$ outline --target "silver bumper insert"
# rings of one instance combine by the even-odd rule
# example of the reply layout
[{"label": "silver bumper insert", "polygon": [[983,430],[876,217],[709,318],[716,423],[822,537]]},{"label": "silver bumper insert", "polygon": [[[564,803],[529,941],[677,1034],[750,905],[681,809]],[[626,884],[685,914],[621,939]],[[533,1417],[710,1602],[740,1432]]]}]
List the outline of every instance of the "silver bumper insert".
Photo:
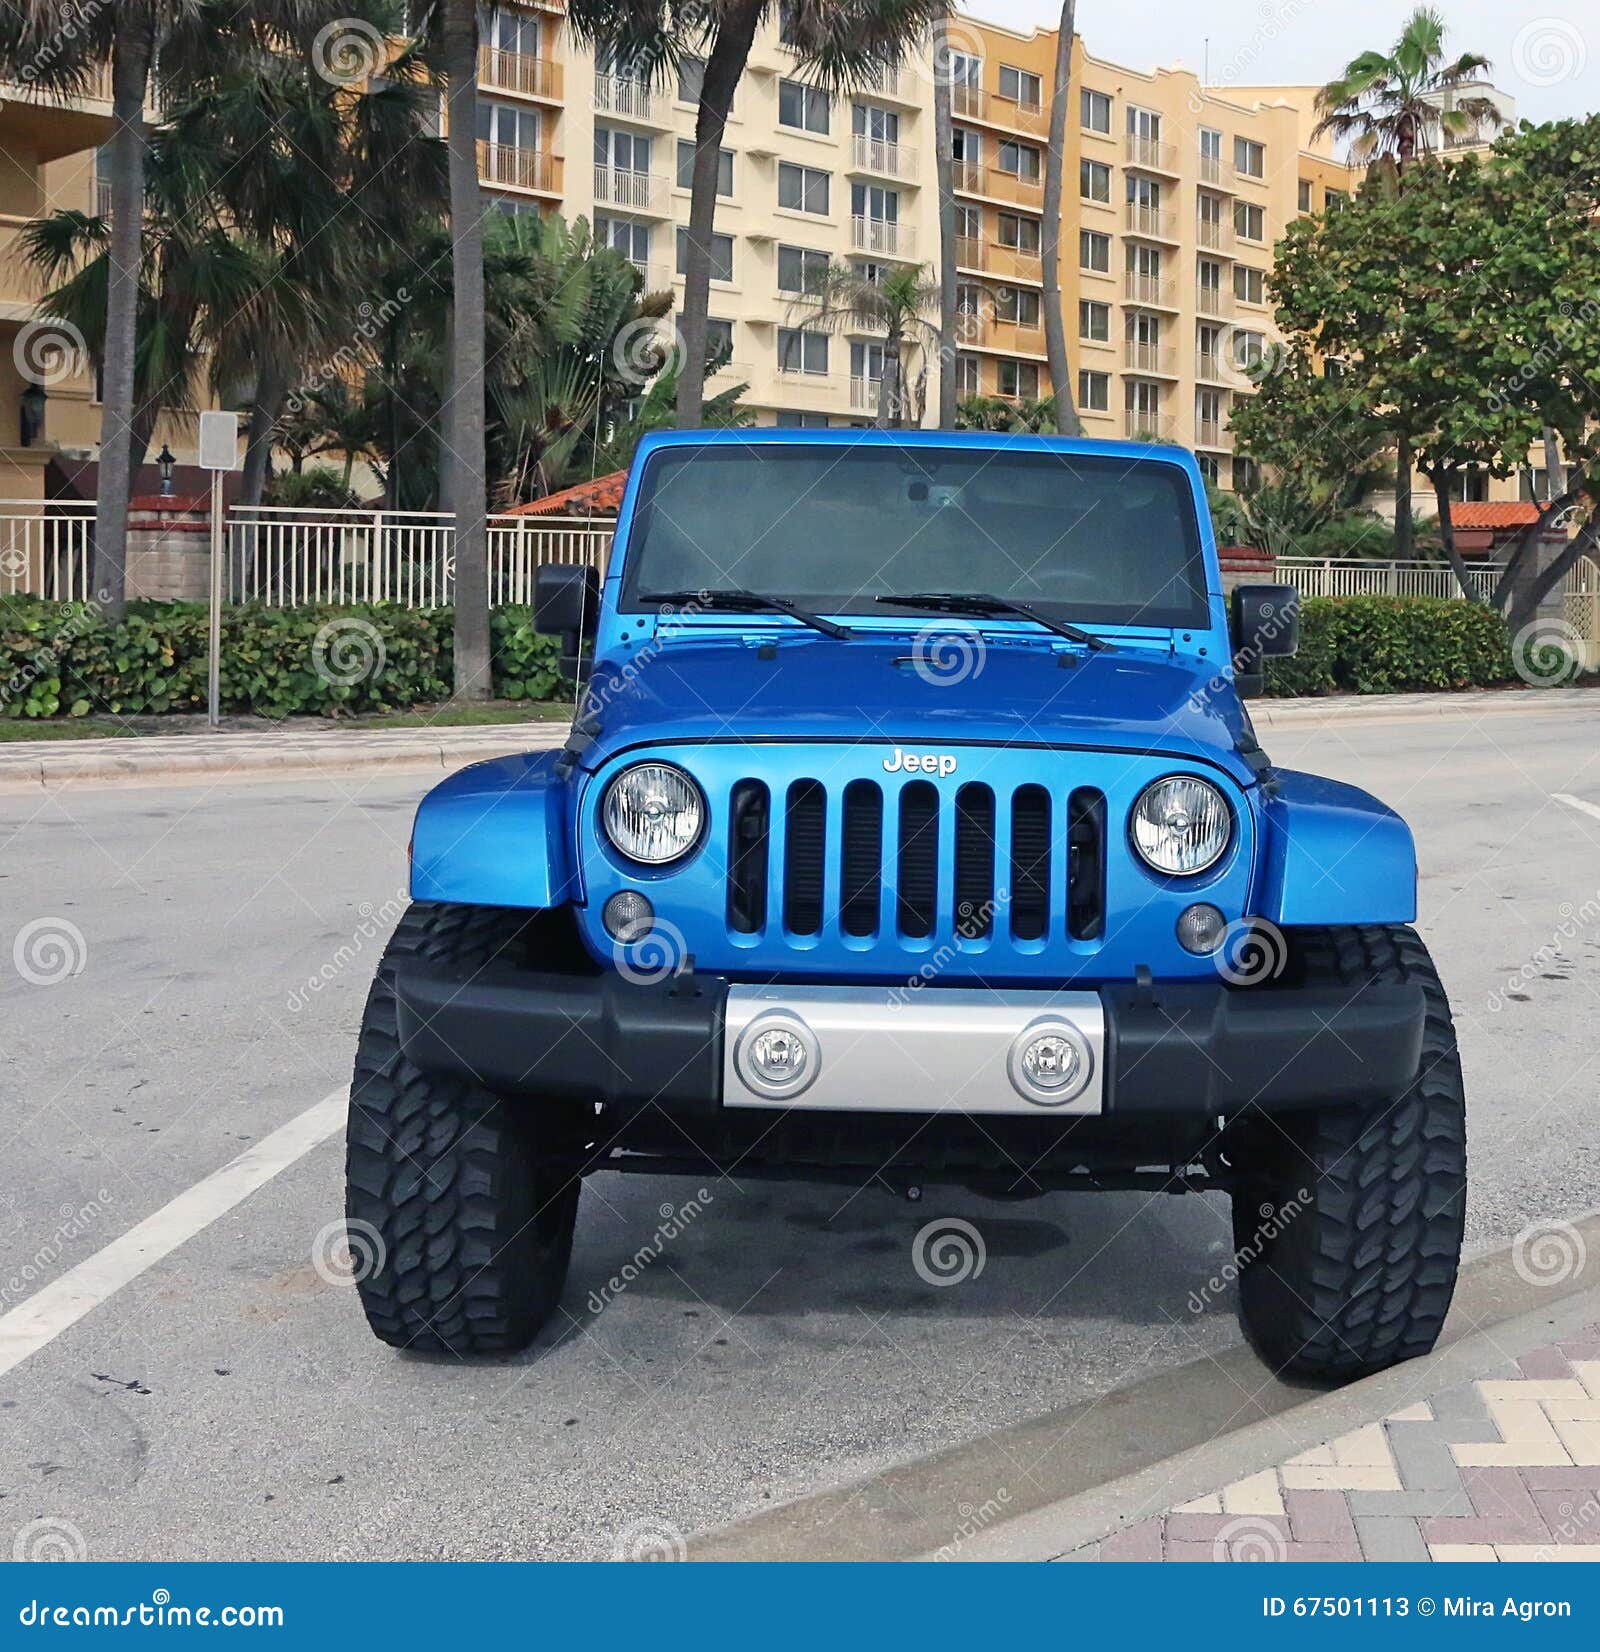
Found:
[{"label": "silver bumper insert", "polygon": [[935,987],[914,993],[891,987],[731,987],[726,1006],[723,1097],[725,1106],[809,1110],[1083,1116],[1103,1111],[1105,1022],[1099,995],[1085,992],[1009,992]]}]

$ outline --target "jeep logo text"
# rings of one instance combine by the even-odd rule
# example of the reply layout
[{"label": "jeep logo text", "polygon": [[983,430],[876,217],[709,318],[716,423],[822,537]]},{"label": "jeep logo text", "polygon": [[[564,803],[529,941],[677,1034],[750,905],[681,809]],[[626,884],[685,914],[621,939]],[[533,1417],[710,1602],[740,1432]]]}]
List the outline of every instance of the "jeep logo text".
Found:
[{"label": "jeep logo text", "polygon": [[918,772],[938,775],[943,777],[955,774],[958,760],[954,755],[938,753],[915,754],[906,752],[897,746],[890,757],[884,759],[883,767],[886,772]]}]

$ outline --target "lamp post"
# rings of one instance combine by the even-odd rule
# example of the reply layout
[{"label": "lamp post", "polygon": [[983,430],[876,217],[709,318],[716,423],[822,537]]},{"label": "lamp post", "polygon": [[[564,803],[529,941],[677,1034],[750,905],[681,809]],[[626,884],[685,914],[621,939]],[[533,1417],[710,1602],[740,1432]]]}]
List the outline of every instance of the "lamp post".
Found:
[{"label": "lamp post", "polygon": [[169,498],[174,495],[174,477],[175,457],[165,443],[157,459],[160,476],[160,497]]}]

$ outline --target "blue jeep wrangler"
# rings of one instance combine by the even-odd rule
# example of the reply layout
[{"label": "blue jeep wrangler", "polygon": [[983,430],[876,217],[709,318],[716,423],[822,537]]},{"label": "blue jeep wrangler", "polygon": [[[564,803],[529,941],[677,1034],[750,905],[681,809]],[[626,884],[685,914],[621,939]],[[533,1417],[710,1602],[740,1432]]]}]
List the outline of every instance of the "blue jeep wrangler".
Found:
[{"label": "blue jeep wrangler", "polygon": [[359,1041],[349,1122],[348,1217],[365,1228],[378,1262],[359,1288],[372,1330],[395,1346],[473,1355],[525,1347],[556,1308],[568,1269],[581,1181],[595,1171],[870,1181],[907,1191],[943,1182],[1006,1198],[1080,1187],[1226,1191],[1232,1198],[1244,1328],[1275,1369],[1344,1380],[1430,1349],[1453,1292],[1464,1223],[1464,1106],[1450,1007],[1413,922],[1417,871],[1408,827],[1365,792],[1271,764],[1243,706],[1266,657],[1293,652],[1298,618],[1292,589],[1259,585],[1224,597],[1199,467],[1179,449],[1041,437],[766,430],[669,434],[643,443],[630,477],[603,586],[589,568],[541,568],[535,610],[585,684],[565,748],[464,768],[427,795],[414,823],[410,907],[377,971]]}]

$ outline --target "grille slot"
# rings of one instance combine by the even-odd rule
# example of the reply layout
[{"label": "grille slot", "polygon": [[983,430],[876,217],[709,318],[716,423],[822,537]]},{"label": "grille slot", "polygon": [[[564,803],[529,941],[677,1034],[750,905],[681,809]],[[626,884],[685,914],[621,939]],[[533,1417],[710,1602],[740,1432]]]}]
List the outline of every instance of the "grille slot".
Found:
[{"label": "grille slot", "polygon": [[793,782],[788,791],[786,802],[786,838],[783,899],[785,928],[795,935],[814,935],[821,931],[824,884],[827,793],[822,781],[811,779]]},{"label": "grille slot", "polygon": [[767,786],[758,780],[740,780],[733,788],[730,798],[730,837],[727,894],[727,923],[732,932],[749,934],[757,933],[766,925],[768,898],[768,866],[770,827],[770,794]]},{"label": "grille slot", "polygon": [[1043,786],[1026,785],[1013,793],[1010,892],[1010,924],[1014,939],[1037,942],[1047,936],[1050,904],[1051,798]]},{"label": "grille slot", "polygon": [[883,801],[880,786],[869,780],[852,780],[843,793],[842,834],[841,925],[846,934],[858,937],[870,937],[878,932],[882,877]]},{"label": "grille slot", "polygon": [[1097,940],[1103,929],[1106,896],[1105,833],[1106,805],[1104,795],[1094,788],[1075,788],[1068,801],[1068,838],[1069,850],[1067,920],[1068,933],[1077,940]]},{"label": "grille slot", "polygon": [[955,911],[957,932],[964,938],[973,939],[990,935],[994,928],[995,797],[989,786],[971,782],[961,787],[956,796],[955,836]]},{"label": "grille slot", "polygon": [[911,938],[926,938],[932,934],[936,915],[939,832],[939,801],[937,788],[928,781],[917,781],[906,784],[900,794],[898,845],[898,881],[897,924],[900,933]]}]

